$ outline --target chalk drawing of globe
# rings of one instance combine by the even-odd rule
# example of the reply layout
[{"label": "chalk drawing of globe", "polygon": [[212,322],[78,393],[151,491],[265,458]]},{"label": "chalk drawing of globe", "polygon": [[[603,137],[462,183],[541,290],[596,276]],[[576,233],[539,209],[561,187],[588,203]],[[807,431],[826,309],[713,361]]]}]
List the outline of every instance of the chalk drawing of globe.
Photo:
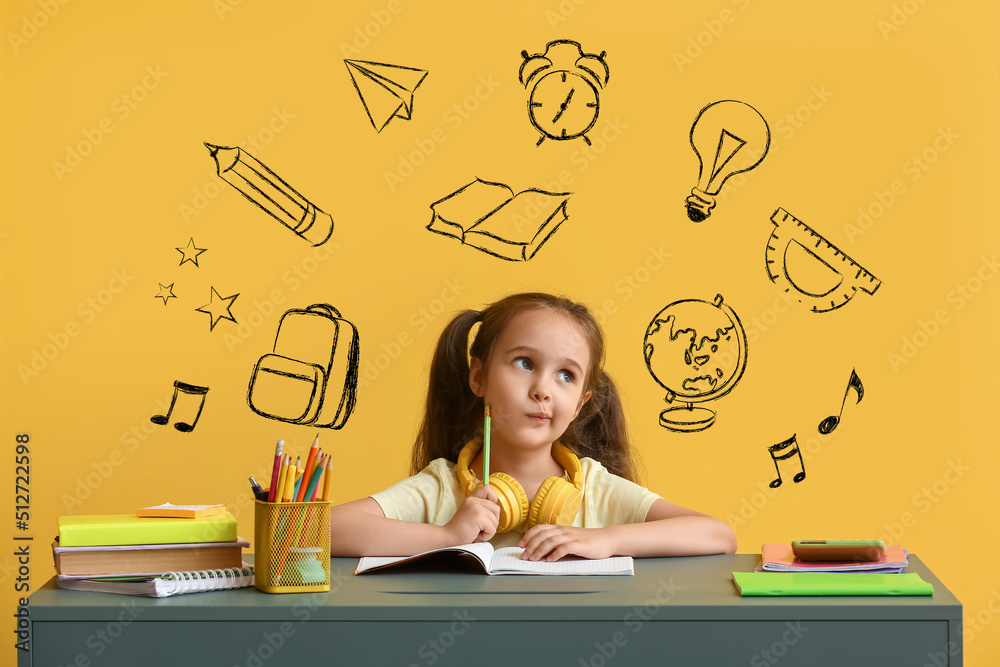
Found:
[{"label": "chalk drawing of globe", "polygon": [[692,404],[719,398],[732,390],[739,381],[746,367],[747,355],[746,333],[736,313],[724,303],[722,295],[717,295],[713,302],[691,299],[671,303],[654,316],[646,331],[644,339],[644,357],[649,374],[667,391],[665,399],[668,403],[678,402],[686,404],[668,408],[661,413],[660,422],[666,428],[679,431],[699,431],[714,423],[715,413],[707,408],[695,408]]}]

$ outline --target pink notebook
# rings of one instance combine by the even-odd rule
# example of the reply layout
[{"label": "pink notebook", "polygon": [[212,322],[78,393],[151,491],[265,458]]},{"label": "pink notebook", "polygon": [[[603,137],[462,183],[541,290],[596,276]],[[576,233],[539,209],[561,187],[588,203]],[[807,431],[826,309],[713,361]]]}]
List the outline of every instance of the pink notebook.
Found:
[{"label": "pink notebook", "polygon": [[901,571],[907,564],[907,552],[898,545],[890,545],[886,547],[885,555],[879,560],[867,562],[843,561],[802,561],[795,558],[790,544],[766,543],[762,546],[762,560],[761,567],[762,571],[783,572],[841,572],[892,571]]}]

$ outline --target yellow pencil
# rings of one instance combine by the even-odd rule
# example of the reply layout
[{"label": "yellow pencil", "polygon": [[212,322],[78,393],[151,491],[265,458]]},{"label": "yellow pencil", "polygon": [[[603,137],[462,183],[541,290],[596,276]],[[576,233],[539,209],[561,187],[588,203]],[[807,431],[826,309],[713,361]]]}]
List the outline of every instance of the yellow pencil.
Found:
[{"label": "yellow pencil", "polygon": [[322,501],[330,501],[330,492],[332,472],[332,460],[328,457],[324,474],[323,483]]},{"label": "yellow pencil", "polygon": [[283,498],[283,493],[286,479],[288,475],[290,456],[286,454],[281,456],[281,461],[277,478],[275,482],[275,498],[274,502],[282,502]]},{"label": "yellow pencil", "polygon": [[300,481],[304,471],[302,464],[301,458],[300,456],[296,458],[296,463],[293,469],[294,473],[293,492],[291,500],[295,502]]},{"label": "yellow pencil", "polygon": [[294,494],[294,484],[296,475],[296,471],[292,464],[290,454],[288,460],[288,473],[286,477],[285,484],[282,495],[282,502],[291,502]]}]

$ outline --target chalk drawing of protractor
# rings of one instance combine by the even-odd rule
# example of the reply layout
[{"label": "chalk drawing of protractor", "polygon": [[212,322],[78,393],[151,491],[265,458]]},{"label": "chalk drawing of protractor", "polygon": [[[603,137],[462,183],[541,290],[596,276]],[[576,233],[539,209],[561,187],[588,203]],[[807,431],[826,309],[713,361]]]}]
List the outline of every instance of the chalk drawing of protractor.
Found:
[{"label": "chalk drawing of protractor", "polygon": [[799,219],[779,207],[770,217],[776,228],[769,238],[765,255],[767,272],[772,283],[784,288],[785,292],[796,291],[800,297],[799,301],[811,306],[813,312],[827,312],[840,308],[851,300],[860,290],[870,295],[874,294],[882,282]]}]

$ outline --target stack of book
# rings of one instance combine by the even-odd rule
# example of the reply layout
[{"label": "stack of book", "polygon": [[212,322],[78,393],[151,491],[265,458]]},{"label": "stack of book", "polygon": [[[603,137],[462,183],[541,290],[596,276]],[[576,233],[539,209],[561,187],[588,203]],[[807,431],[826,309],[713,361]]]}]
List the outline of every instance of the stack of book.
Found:
[{"label": "stack of book", "polygon": [[918,574],[903,572],[908,564],[908,552],[898,545],[888,545],[878,558],[856,558],[848,560],[806,560],[796,556],[791,545],[766,542],[762,547],[762,559],[753,572],[733,572],[733,580],[740,596],[804,596],[933,595],[933,586],[922,580]]},{"label": "stack of book", "polygon": [[168,505],[144,508],[131,515],[64,516],[59,518],[59,534],[52,546],[57,576],[57,586],[61,588],[160,597],[178,594],[249,586],[253,584],[253,569],[242,560],[242,551],[250,543],[238,536],[236,519],[221,506],[176,506]]}]

